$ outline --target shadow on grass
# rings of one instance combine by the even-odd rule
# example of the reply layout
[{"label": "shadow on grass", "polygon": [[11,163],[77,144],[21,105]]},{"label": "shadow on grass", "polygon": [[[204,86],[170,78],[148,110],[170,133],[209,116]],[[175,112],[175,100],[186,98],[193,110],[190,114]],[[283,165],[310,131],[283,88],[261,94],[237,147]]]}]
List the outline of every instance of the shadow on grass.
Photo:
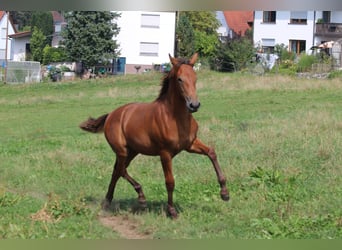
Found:
[{"label": "shadow on grass", "polygon": [[[104,201],[93,197],[86,197],[86,202],[89,206],[94,207],[100,207],[104,212],[112,214],[118,214],[123,212],[127,212],[133,214],[145,214],[149,213],[157,215],[169,216],[168,215],[166,210],[167,206],[167,201],[162,200],[158,201],[154,200],[148,200],[143,204],[139,203],[137,199],[133,198],[123,199],[114,199],[110,205],[110,207],[106,209],[102,208],[102,202]],[[177,213],[181,213],[183,209],[177,204],[179,203],[174,203],[174,207],[176,208]]]},{"label": "shadow on grass", "polygon": [[[167,202],[165,201],[157,201],[153,200],[151,201],[147,200],[145,204],[141,204],[136,200],[138,199],[121,199],[119,200],[113,200],[109,209],[109,211],[113,211],[111,212],[117,213],[121,211],[125,211],[129,212],[133,214],[145,214],[149,213],[157,215],[169,216],[166,210],[167,206]],[[183,211],[182,210],[177,203],[174,203],[174,207],[176,208],[177,213],[181,213]]]}]

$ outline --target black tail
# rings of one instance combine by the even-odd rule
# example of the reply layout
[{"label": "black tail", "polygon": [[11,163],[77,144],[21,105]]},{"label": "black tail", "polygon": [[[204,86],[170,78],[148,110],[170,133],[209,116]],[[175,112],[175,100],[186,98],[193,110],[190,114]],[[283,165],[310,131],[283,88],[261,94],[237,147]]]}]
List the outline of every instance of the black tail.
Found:
[{"label": "black tail", "polygon": [[79,126],[82,129],[89,132],[96,133],[103,132],[103,128],[108,114],[106,114],[96,119],[90,117],[87,121],[82,122]]}]

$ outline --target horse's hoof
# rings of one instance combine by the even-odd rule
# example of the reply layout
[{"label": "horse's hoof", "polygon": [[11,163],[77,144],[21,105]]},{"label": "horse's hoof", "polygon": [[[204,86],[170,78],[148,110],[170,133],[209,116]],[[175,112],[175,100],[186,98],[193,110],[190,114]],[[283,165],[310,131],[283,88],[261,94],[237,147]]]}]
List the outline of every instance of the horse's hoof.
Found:
[{"label": "horse's hoof", "polygon": [[147,204],[145,197],[138,197],[138,203],[142,206],[146,206]]},{"label": "horse's hoof", "polygon": [[175,208],[169,205],[168,206],[167,211],[169,216],[173,219],[177,219],[178,217],[178,215]]},{"label": "horse's hoof", "polygon": [[109,210],[111,205],[111,202],[106,199],[102,201],[101,206],[103,210]]},{"label": "horse's hoof", "polygon": [[140,208],[147,208],[147,204],[146,200],[141,200],[139,199],[138,201]]},{"label": "horse's hoof", "polygon": [[229,201],[230,198],[228,193],[224,192],[225,193],[221,193],[221,199],[225,201]]}]

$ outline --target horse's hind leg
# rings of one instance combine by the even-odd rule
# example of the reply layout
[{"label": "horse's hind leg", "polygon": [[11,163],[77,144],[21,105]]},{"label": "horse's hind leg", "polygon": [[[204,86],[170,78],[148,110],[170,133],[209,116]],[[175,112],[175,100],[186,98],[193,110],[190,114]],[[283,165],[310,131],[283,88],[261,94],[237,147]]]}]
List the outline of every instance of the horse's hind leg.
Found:
[{"label": "horse's hind leg", "polygon": [[229,193],[227,188],[226,187],[226,179],[223,174],[219,165],[216,154],[214,149],[209,147],[204,144],[198,139],[196,139],[191,146],[187,151],[191,153],[195,153],[200,154],[207,155],[210,159],[214,167],[217,177],[219,183],[221,188],[220,192],[222,200],[228,201],[229,199]]},{"label": "horse's hind leg", "polygon": [[124,176],[125,172],[126,164],[126,157],[123,157],[117,156],[116,162],[115,162],[110,183],[108,187],[108,189],[104,202],[103,201],[102,206],[104,209],[108,209],[113,199],[114,192],[115,188],[117,182],[120,177]]},{"label": "horse's hind leg", "polygon": [[123,177],[133,186],[138,195],[138,200],[140,204],[144,205],[146,202],[145,196],[142,189],[141,185],[128,174],[127,169],[130,163],[137,155],[137,153],[133,151],[130,150],[128,156],[126,160],[125,169]]}]

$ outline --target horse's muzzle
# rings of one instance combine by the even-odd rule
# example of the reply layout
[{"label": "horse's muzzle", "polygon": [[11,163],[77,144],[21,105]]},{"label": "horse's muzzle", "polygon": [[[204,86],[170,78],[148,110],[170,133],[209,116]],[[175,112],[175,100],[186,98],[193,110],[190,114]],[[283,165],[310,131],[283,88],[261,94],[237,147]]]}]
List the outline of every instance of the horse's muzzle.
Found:
[{"label": "horse's muzzle", "polygon": [[187,107],[190,113],[192,113],[197,112],[200,106],[200,102],[196,101],[197,102],[187,102]]}]

